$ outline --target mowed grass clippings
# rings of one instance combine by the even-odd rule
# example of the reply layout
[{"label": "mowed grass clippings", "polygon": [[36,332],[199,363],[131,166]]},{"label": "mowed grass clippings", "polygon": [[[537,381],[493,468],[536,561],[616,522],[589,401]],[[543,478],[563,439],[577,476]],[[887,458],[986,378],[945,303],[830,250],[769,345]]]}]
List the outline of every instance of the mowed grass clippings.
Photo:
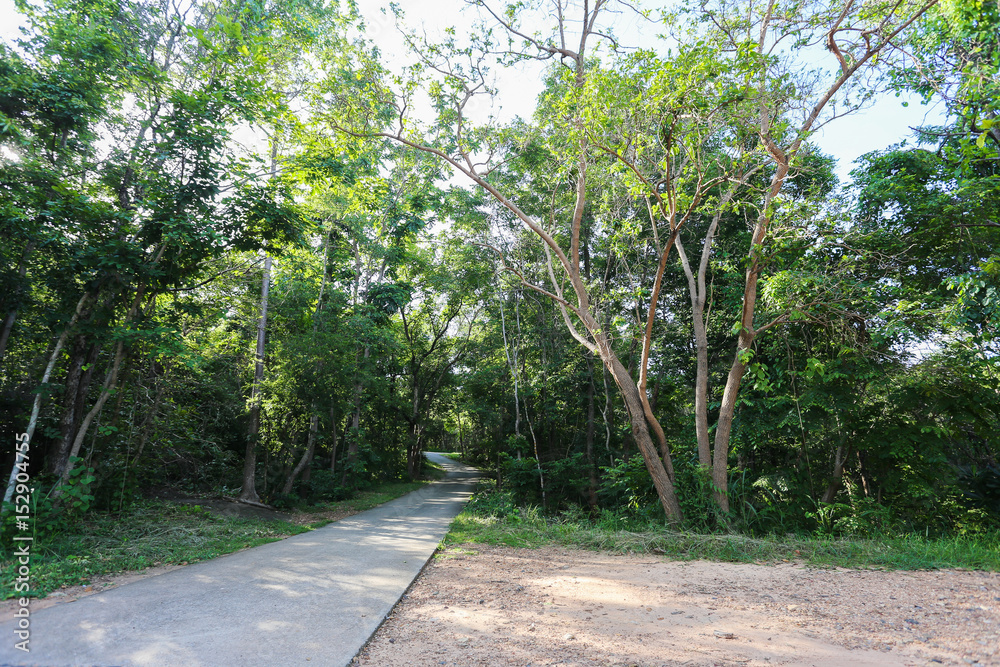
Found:
[{"label": "mowed grass clippings", "polygon": [[704,560],[769,564],[794,561],[818,567],[873,568],[912,570],[951,568],[1000,571],[1000,534],[933,538],[911,535],[859,539],[801,536],[796,535],[755,537],[736,533],[708,534],[674,531],[664,528],[641,531],[611,530],[579,522],[550,520],[530,512],[504,517],[477,515],[466,510],[456,518],[446,539],[447,544],[479,543],[531,548],[552,544],[623,553],[654,553],[681,560]]}]

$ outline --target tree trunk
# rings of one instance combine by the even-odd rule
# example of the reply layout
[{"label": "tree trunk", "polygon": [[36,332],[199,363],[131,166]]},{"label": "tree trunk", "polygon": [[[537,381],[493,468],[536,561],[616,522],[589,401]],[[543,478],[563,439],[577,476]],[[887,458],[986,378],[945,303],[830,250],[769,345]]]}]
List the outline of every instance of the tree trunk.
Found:
[{"label": "tree trunk", "polygon": [[588,504],[592,514],[598,510],[597,490],[598,486],[597,471],[597,466],[594,453],[595,431],[595,388],[593,354],[587,353],[588,369],[587,404],[587,421],[585,445],[588,468]]},{"label": "tree trunk", "polygon": [[740,386],[752,353],[752,346],[758,332],[754,327],[754,318],[759,278],[761,270],[761,253],[771,221],[773,201],[781,191],[789,170],[788,158],[782,156],[783,160],[778,162],[763,206],[755,224],[750,251],[750,264],[747,268],[737,349],[726,383],[715,434],[712,475],[715,486],[715,497],[718,505],[723,512],[729,512],[728,489],[728,457],[731,432]]},{"label": "tree trunk", "polygon": [[[52,492],[52,497],[57,498],[61,495],[62,489],[68,482],[75,465],[74,459],[78,456],[84,440],[94,419],[98,416],[107,400],[115,390],[123,360],[126,356],[125,342],[120,340],[117,345],[111,368],[108,372],[97,401],[83,419],[77,431],[62,474]],[[131,305],[124,318],[122,326],[127,327],[129,323],[140,314],[142,301],[145,293],[145,285],[140,283],[137,289]],[[159,262],[164,246],[162,246],[154,263]],[[93,452],[93,439],[88,461]]]},{"label": "tree trunk", "polygon": [[[85,414],[87,398],[101,348],[99,344],[93,343],[84,358],[82,366],[83,370],[76,379],[71,398],[70,377],[67,378],[66,396],[64,398],[64,411],[61,423],[59,440],[55,441],[50,448],[46,464],[47,470],[56,477],[61,477],[67,464],[74,437]],[[75,368],[76,359],[72,359],[70,372]]]},{"label": "tree trunk", "polygon": [[850,454],[850,447],[845,443],[841,443],[836,452],[832,477],[820,501],[827,504],[832,503],[836,496],[841,484],[845,463]]},{"label": "tree trunk", "polygon": [[728,457],[731,429],[741,382],[746,370],[746,364],[741,361],[743,352],[750,347],[743,347],[742,341],[729,373],[720,409],[716,432],[713,456],[712,477],[715,488],[714,493],[716,502],[722,512],[729,512],[728,489]]},{"label": "tree trunk", "polygon": [[332,406],[330,409],[331,437],[332,442],[331,446],[330,473],[335,473],[336,469],[336,465],[338,445],[338,440],[337,421],[335,417],[335,410]]},{"label": "tree trunk", "polygon": [[310,464],[314,454],[318,424],[318,415],[313,414],[310,420],[310,424],[307,439],[307,447],[298,463],[289,475],[282,489],[282,494],[287,495],[291,493],[295,480]]},{"label": "tree trunk", "polygon": [[[704,280],[705,276],[704,272],[700,270],[697,278],[692,271],[679,236],[676,245],[688,280],[692,312],[692,318],[696,355],[695,416],[696,433],[699,463],[705,471],[712,469],[710,437],[708,427],[708,345],[704,314],[706,299]],[[712,238],[717,217],[706,236],[704,254],[709,252]]]},{"label": "tree trunk", "polygon": [[[354,406],[345,462],[341,485],[346,486],[348,481],[348,476],[352,473],[357,460],[357,456],[359,448],[360,426],[360,417],[362,406],[362,398],[364,387],[362,376],[363,370],[360,363],[354,390]],[[362,360],[367,360],[370,356],[370,347],[366,346],[361,356]]]},{"label": "tree trunk", "polygon": [[[28,457],[31,439],[36,428],[41,405],[43,392],[39,391],[34,398],[32,412],[25,432],[26,438],[21,442],[26,446],[24,451],[19,449],[15,455],[15,459],[4,496],[3,503],[9,503],[16,486],[16,478],[19,471],[18,464]],[[77,305],[74,314],[57,341],[41,379],[40,388],[47,384],[70,331],[76,324],[89,298],[90,294],[84,294]]]},{"label": "tree trunk", "polygon": [[420,428],[418,424],[414,423],[410,425],[407,446],[407,473],[411,479],[416,479],[421,469],[421,454],[422,442],[419,431]]},{"label": "tree trunk", "polygon": [[83,369],[88,355],[86,336],[80,335],[75,337],[69,357],[69,363],[64,384],[63,410],[59,430],[59,438],[52,443],[47,454],[45,464],[46,471],[58,478],[62,477],[80,417],[79,404],[81,379],[83,375]]},{"label": "tree trunk", "polygon": [[251,394],[251,411],[244,459],[242,488],[238,499],[247,502],[260,502],[255,486],[256,457],[260,428],[260,416],[262,399],[261,388],[263,379],[269,287],[272,261],[268,254],[264,263],[261,293],[261,314],[258,322],[255,361],[255,371]]},{"label": "tree trunk", "polygon": [[651,437],[644,407],[636,384],[627,370],[615,354],[604,336],[600,334],[598,341],[601,356],[620,391],[630,420],[632,435],[650,473],[660,501],[668,521],[673,524],[679,524],[684,518],[675,492],[674,485]]},{"label": "tree trunk", "polygon": [[409,421],[407,448],[407,473],[411,479],[416,479],[421,467],[420,455],[421,443],[421,392],[415,361],[411,365],[411,376],[413,384],[412,391],[412,406]]},{"label": "tree trunk", "polygon": [[61,490],[68,481],[74,467],[73,459],[78,457],[80,449],[91,424],[115,389],[119,371],[124,354],[125,343],[121,340],[117,346],[112,366],[107,375],[98,400],[85,417],[78,429],[70,451],[64,471],[51,494],[53,498],[58,498],[61,494]]},{"label": "tree trunk", "polygon": [[696,352],[695,421],[699,463],[707,471],[713,467],[711,456],[710,441],[708,426],[708,346],[705,308],[708,301],[707,284],[707,274],[714,241],[723,212],[742,184],[746,176],[742,175],[739,180],[733,183],[721,198],[711,223],[706,231],[696,273],[692,268],[685,251],[680,235],[677,236],[675,243],[688,284],[690,300],[692,307],[692,320]]},{"label": "tree trunk", "polygon": [[869,474],[867,468],[867,455],[863,455],[859,449],[856,453],[859,466],[859,475],[862,483],[862,487],[866,498],[871,498],[874,492],[874,481]]},{"label": "tree trunk", "polygon": [[[512,375],[514,396],[515,418],[515,435],[520,437],[520,425],[521,417],[520,413],[519,396],[518,351],[516,344],[511,346],[508,351],[508,341],[506,329],[504,308],[502,298],[500,301],[501,327],[505,356]],[[519,321],[519,313],[516,311],[517,316]]]}]

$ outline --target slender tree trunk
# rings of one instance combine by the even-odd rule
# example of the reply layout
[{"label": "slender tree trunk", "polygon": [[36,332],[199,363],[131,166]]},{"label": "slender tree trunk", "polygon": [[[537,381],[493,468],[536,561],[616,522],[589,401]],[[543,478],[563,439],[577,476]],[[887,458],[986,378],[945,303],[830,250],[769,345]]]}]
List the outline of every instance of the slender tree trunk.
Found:
[{"label": "slender tree trunk", "polygon": [[595,388],[593,354],[588,352],[587,356],[588,368],[587,401],[587,420],[585,444],[588,469],[588,502],[591,512],[596,512],[598,508],[597,491],[598,486],[597,471],[597,466],[594,453],[595,431]]},{"label": "slender tree trunk", "polygon": [[56,444],[57,450],[52,453],[52,461],[50,465],[50,471],[57,477],[61,477],[68,462],[69,454],[75,434],[80,425],[85,413],[87,399],[101,348],[100,344],[94,343],[90,347],[83,366],[84,370],[77,384],[75,400],[72,404],[67,400],[65,404],[64,424],[66,424],[66,417],[69,415],[68,428],[61,432],[60,439]]},{"label": "slender tree trunk", "polygon": [[[93,421],[100,413],[107,400],[115,390],[123,360],[125,356],[125,341],[118,342],[112,365],[106,377],[97,401],[84,418],[77,432],[67,459],[67,463],[59,480],[51,493],[52,498],[57,498],[61,495],[62,489],[67,483],[75,465],[74,459],[78,457],[82,444]],[[142,301],[145,293],[145,285],[140,283],[130,307],[123,320],[123,328],[140,314]],[[153,264],[158,263],[166,246],[162,244]],[[94,449],[92,440],[91,454]]]},{"label": "slender tree trunk", "polygon": [[421,397],[420,378],[418,374],[416,361],[411,356],[411,377],[413,385],[411,389],[412,398],[411,413],[408,420],[409,424],[407,446],[407,473],[411,479],[415,479],[420,470],[421,420]]},{"label": "slender tree trunk", "polygon": [[77,457],[91,424],[115,389],[122,360],[124,356],[124,342],[118,342],[112,366],[107,375],[98,400],[84,418],[75,436],[63,473],[51,494],[53,498],[58,498],[61,494],[62,487],[67,483],[74,468],[73,459]]},{"label": "slender tree trunk", "polygon": [[867,456],[863,455],[859,449],[856,453],[859,466],[859,475],[861,479],[863,490],[866,498],[871,498],[874,492],[874,482],[868,473],[866,462]]},{"label": "slender tree trunk", "polygon": [[699,462],[706,472],[712,468],[710,441],[708,426],[708,346],[705,310],[708,301],[707,284],[707,274],[715,237],[723,214],[728,205],[748,175],[742,174],[738,180],[732,183],[721,199],[703,240],[701,254],[696,271],[693,270],[679,234],[676,239],[675,244],[688,284],[690,300],[692,307],[692,320],[696,352],[695,420]]},{"label": "slender tree trunk", "polygon": [[[354,389],[354,404],[349,438],[342,480],[342,485],[346,486],[350,475],[356,463],[359,449],[360,423],[364,385],[362,378],[363,372],[363,363],[359,365]],[[370,347],[366,345],[361,356],[362,361],[366,361],[370,356]]]},{"label": "slender tree trunk", "polygon": [[754,318],[759,278],[761,270],[761,253],[771,221],[773,200],[781,191],[789,170],[788,158],[778,161],[761,213],[758,217],[754,229],[750,251],[750,263],[747,269],[737,349],[726,383],[715,434],[712,475],[715,486],[716,502],[723,512],[729,512],[728,489],[728,458],[732,424],[741,383],[752,354],[752,346],[758,332],[754,327]]},{"label": "slender tree trunk", "polygon": [[332,406],[330,409],[331,437],[332,442],[331,446],[330,473],[335,473],[336,469],[336,465],[338,445],[338,438],[337,421],[335,417],[335,410]]},{"label": "slender tree trunk", "polygon": [[508,339],[506,329],[504,308],[502,298],[500,301],[501,323],[502,327],[501,329],[504,346],[505,356],[512,375],[514,396],[515,418],[515,435],[520,436],[520,421],[519,390],[518,357],[516,344],[512,346],[508,350]]},{"label": "slender tree trunk", "polygon": [[850,455],[850,448],[848,444],[842,442],[838,447],[836,452],[832,477],[821,499],[821,502],[828,504],[833,502],[842,482],[844,467],[847,459]]},{"label": "slender tree trunk", "polygon": [[269,288],[272,260],[268,254],[264,263],[261,293],[261,314],[258,320],[254,379],[251,391],[251,408],[243,468],[243,482],[239,500],[256,504],[260,502],[255,486],[256,456],[260,430],[262,396],[261,392],[264,372],[264,364]]},{"label": "slender tree trunk", "polygon": [[420,429],[419,422],[414,422],[410,424],[407,445],[407,473],[411,479],[415,479],[420,472],[421,462],[420,458],[421,442]]},{"label": "slender tree trunk", "polygon": [[526,402],[524,408],[525,414],[525,418],[529,428],[529,432],[531,436],[533,446],[533,450],[536,462],[536,468],[539,479],[542,502],[542,506],[547,509],[547,495],[544,474],[540,459],[540,455],[538,447],[538,443],[528,409]]},{"label": "slender tree trunk", "polygon": [[[26,437],[22,442],[25,446],[25,451],[20,450],[16,452],[14,464],[11,471],[4,497],[3,503],[9,503],[16,486],[16,478],[19,471],[19,464],[28,457],[30,443],[36,428],[41,406],[43,392],[39,391],[35,397],[32,410],[25,433]],[[90,296],[89,293],[82,296],[76,307],[74,314],[57,341],[41,379],[40,388],[47,384],[71,329],[75,326]]]},{"label": "slender tree trunk", "polygon": [[632,435],[649,471],[662,506],[669,522],[676,524],[682,522],[683,516],[675,491],[673,481],[664,465],[650,434],[645,411],[637,386],[628,371],[615,354],[606,340],[599,336],[601,356],[620,391],[630,420]]},{"label": "slender tree trunk", "polygon": [[[314,413],[311,419],[309,432],[307,436],[307,445],[312,442],[312,449],[308,453],[308,457],[300,477],[302,483],[308,485],[311,479],[312,464],[315,458],[315,444],[318,439],[318,433],[319,415]],[[316,422],[316,426],[311,425],[314,418]]]},{"label": "slender tree trunk", "polygon": [[282,494],[290,494],[296,478],[303,472],[311,462],[315,449],[316,437],[318,429],[318,415],[311,415],[306,448],[298,463],[289,475],[282,489]]},{"label": "slender tree trunk", "polygon": [[709,372],[707,331],[704,322],[704,303],[700,301],[693,312],[696,355],[695,418],[699,463],[706,470],[711,468],[710,440],[708,426],[708,376]]},{"label": "slender tree trunk", "polygon": [[60,434],[58,439],[53,442],[46,457],[46,471],[58,478],[62,476],[79,422],[80,416],[80,387],[83,374],[83,368],[88,357],[87,340],[85,336],[79,334],[75,339],[72,347],[64,385],[63,412],[60,421]]}]

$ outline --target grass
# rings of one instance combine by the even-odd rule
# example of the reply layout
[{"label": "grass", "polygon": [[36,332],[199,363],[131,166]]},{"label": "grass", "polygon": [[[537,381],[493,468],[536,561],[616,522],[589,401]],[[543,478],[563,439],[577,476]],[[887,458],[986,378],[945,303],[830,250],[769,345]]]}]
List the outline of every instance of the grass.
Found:
[{"label": "grass", "polygon": [[[41,597],[61,587],[89,583],[95,576],[140,570],[157,565],[183,565],[216,557],[302,533],[329,523],[328,519],[303,523],[217,515],[200,506],[177,504],[161,501],[143,501],[117,514],[89,513],[73,524],[71,529],[36,537],[31,549],[30,596]],[[424,485],[425,481],[388,483],[359,493],[351,499],[308,506],[308,512],[361,512],[406,494]],[[5,543],[0,554],[0,600],[22,595],[13,589],[17,565],[12,549]]]},{"label": "grass", "polygon": [[[435,451],[431,453],[435,453],[440,454],[449,458],[456,461],[463,462],[462,456],[461,452],[441,451]],[[425,461],[425,465],[432,465],[430,461]]]},{"label": "grass", "polygon": [[[354,497],[345,500],[298,505],[294,508],[296,512],[307,515],[323,513],[336,513],[345,511],[351,513],[358,513],[372,508],[416,490],[427,484],[427,479],[408,482],[391,482],[382,484],[367,490],[359,491]],[[313,522],[306,522],[310,528],[316,528],[327,524],[330,520],[321,520]]]},{"label": "grass", "polygon": [[429,460],[425,460],[423,464],[423,472],[425,477],[431,480],[441,480],[446,476],[447,472],[443,467]]},{"label": "grass", "polygon": [[641,531],[619,530],[598,526],[586,520],[548,519],[531,509],[521,509],[502,517],[473,510],[465,511],[456,518],[445,541],[449,544],[481,543],[533,548],[545,545],[560,545],[592,550],[659,554],[680,560],[705,560],[767,564],[795,561],[817,567],[876,568],[909,570],[955,568],[998,571],[1000,567],[1000,535],[996,534],[929,539],[922,536],[908,535],[873,538],[836,538],[816,536],[774,536],[756,537],[740,534],[705,534],[657,528]]}]

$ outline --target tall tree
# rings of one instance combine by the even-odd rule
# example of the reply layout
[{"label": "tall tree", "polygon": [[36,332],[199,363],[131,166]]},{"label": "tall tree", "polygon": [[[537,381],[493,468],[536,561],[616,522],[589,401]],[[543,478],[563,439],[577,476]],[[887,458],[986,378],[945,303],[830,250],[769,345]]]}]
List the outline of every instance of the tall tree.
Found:
[{"label": "tall tree", "polygon": [[[716,185],[729,182],[741,183],[748,168],[738,158],[711,162],[707,142],[711,138],[721,142],[719,155],[740,155],[739,147],[752,140],[756,157],[767,156],[773,173],[758,208],[747,269],[737,351],[726,386],[715,435],[713,470],[717,504],[727,512],[729,438],[740,384],[757,334],[772,324],[758,325],[754,320],[758,283],[775,208],[800,148],[837,92],[862,71],[930,5],[888,4],[875,15],[849,1],[832,8],[812,4],[785,11],[772,4],[744,3],[695,10],[696,15],[715,27],[680,55],[701,64],[689,76],[648,54],[618,58],[611,67],[599,67],[595,49],[607,32],[602,23],[608,2],[576,4],[556,0],[549,32],[530,31],[532,6],[513,6],[501,11],[479,3],[507,37],[505,44],[492,45],[487,37],[460,48],[450,36],[443,45],[417,46],[421,64],[415,76],[435,76],[430,89],[438,115],[437,124],[421,137],[406,114],[417,80],[401,82],[395,91],[377,89],[378,96],[343,109],[357,120],[364,104],[396,109],[397,128],[390,132],[368,123],[340,121],[338,127],[350,133],[384,135],[412,148],[435,155],[489,193],[498,204],[534,234],[547,258],[548,285],[524,279],[525,286],[555,301],[572,336],[603,361],[623,396],[635,438],[669,521],[681,520],[670,451],[663,431],[651,409],[645,378],[664,271],[678,234]],[[594,190],[595,170],[609,159],[634,178],[633,196],[648,198],[655,245],[653,289],[643,300],[648,307],[637,380],[622,361],[584,273],[581,258],[587,212]],[[539,110],[539,121],[555,129],[543,142],[521,141],[519,150],[540,152],[553,160],[553,199],[543,212],[495,175],[490,155],[511,153],[471,124],[465,110],[473,97],[491,93],[487,76],[491,55],[499,51],[505,64],[527,59],[558,60],[557,84]],[[786,62],[775,45],[794,35],[800,46],[818,40],[832,52],[839,67],[826,86],[791,95]],[[618,120],[630,115],[645,124],[636,135]],[[738,112],[736,127],[726,136],[724,119],[731,108]],[[645,151],[659,141],[666,147],[659,159],[649,160]],[[802,103],[802,120],[795,120],[787,102]],[[722,42],[731,52],[708,46]]]},{"label": "tall tree", "polygon": [[[296,25],[287,7],[231,3],[182,9],[167,3],[57,2],[27,9],[32,35],[19,44],[25,56],[7,51],[3,54],[5,143],[14,149],[17,159],[4,152],[3,183],[9,194],[2,224],[5,228],[29,226],[36,241],[26,273],[39,310],[50,309],[50,321],[71,321],[56,338],[74,337],[64,400],[66,414],[60,443],[49,452],[48,468],[65,484],[86,434],[134,358],[150,353],[152,341],[172,334],[151,326],[159,296],[199,282],[204,264],[230,250],[271,247],[297,235],[301,220],[290,205],[290,194],[277,183],[265,184],[266,173],[244,149],[230,140],[233,127],[280,115],[267,83],[267,44]],[[77,370],[96,353],[95,363],[105,369],[101,389],[87,410],[88,386]]]}]

